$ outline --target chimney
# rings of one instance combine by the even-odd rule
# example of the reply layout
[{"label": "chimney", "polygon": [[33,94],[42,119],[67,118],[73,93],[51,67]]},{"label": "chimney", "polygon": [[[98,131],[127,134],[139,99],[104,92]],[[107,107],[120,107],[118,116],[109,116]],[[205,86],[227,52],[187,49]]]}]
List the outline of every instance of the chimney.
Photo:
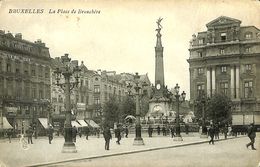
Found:
[{"label": "chimney", "polygon": [[22,34],[20,33],[16,33],[15,36],[15,38],[20,39],[22,39]]}]

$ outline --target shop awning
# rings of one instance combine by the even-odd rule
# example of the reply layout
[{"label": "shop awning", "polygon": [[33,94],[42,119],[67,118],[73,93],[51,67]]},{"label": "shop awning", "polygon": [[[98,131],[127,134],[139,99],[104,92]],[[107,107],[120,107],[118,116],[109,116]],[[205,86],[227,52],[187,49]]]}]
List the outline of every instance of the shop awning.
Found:
[{"label": "shop awning", "polygon": [[48,127],[48,123],[47,118],[38,118],[38,119],[44,128],[47,129]]},{"label": "shop awning", "polygon": [[13,128],[8,121],[6,117],[3,117],[3,129],[12,129]]},{"label": "shop awning", "polygon": [[91,127],[96,128],[98,128],[101,127],[92,120],[86,120],[86,121]]},{"label": "shop awning", "polygon": [[80,124],[75,121],[71,121],[71,124],[73,128],[75,125],[76,128],[81,127],[82,127]]},{"label": "shop awning", "polygon": [[83,120],[78,120],[78,121],[82,127],[88,127],[88,124]]}]

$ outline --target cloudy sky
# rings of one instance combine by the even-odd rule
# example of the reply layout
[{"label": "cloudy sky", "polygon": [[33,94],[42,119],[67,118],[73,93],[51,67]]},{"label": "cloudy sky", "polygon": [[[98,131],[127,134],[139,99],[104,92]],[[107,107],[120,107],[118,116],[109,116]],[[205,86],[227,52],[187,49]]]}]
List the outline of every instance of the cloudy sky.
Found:
[{"label": "cloudy sky", "polygon": [[[185,90],[189,96],[189,67],[187,61],[189,57],[189,41],[194,33],[207,30],[205,24],[220,16],[226,16],[238,19],[242,21],[242,26],[254,25],[260,29],[260,1],[256,0],[242,0],[238,1],[226,0],[221,0],[217,1],[211,0],[178,0],[166,1],[168,0],[132,1],[107,0],[102,1],[84,0],[73,1],[37,0],[0,0],[0,29],[14,33],[22,33],[24,39],[31,41],[41,39],[50,49],[51,57],[61,56],[65,53],[69,53],[72,58],[84,62],[89,69],[113,70],[118,73],[125,72],[133,73],[138,72],[142,74],[147,73],[152,83],[154,83],[155,67],[155,53],[154,49],[156,41],[156,21],[159,17],[163,17],[162,26],[162,41],[164,48],[164,60],[165,82],[171,89],[177,82],[181,86],[181,90]],[[43,9],[43,13],[39,14],[21,13],[10,13],[10,9]],[[100,11],[100,14],[96,14],[78,13],[79,10],[88,11]],[[70,12],[74,9],[77,13],[67,13],[66,11]],[[49,10],[56,11],[55,13],[50,13]]]}]

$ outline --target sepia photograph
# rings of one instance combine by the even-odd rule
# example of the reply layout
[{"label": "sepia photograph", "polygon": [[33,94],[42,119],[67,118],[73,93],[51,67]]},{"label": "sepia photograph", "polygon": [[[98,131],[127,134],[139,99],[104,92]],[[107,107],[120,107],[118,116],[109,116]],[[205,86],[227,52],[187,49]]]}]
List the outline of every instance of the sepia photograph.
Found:
[{"label": "sepia photograph", "polygon": [[260,167],[260,0],[96,0],[0,0],[0,167],[152,167]]}]

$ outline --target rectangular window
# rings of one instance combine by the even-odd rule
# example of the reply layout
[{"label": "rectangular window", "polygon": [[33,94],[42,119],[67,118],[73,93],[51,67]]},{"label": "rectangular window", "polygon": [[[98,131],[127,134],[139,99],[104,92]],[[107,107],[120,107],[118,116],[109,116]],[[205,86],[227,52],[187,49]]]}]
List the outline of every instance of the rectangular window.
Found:
[{"label": "rectangular window", "polygon": [[202,52],[198,52],[198,54],[200,58],[203,57],[202,54]]},{"label": "rectangular window", "polygon": [[252,33],[247,33],[245,36],[246,39],[251,39],[252,37]]},{"label": "rectangular window", "polygon": [[50,77],[49,72],[50,71],[49,68],[46,68],[45,71],[45,78],[49,78]]},{"label": "rectangular window", "polygon": [[37,94],[36,89],[37,91],[36,86],[37,85],[33,85],[32,90],[32,98],[35,99],[37,98]]},{"label": "rectangular window", "polygon": [[253,82],[251,81],[246,81],[244,84],[244,97],[247,98],[253,97]]},{"label": "rectangular window", "polygon": [[0,60],[0,71],[2,71],[2,60]]},{"label": "rectangular window", "polygon": [[221,70],[222,73],[226,73],[227,71],[227,67],[226,66],[222,66],[221,69]]},{"label": "rectangular window", "polygon": [[220,83],[220,88],[222,93],[226,95],[228,94],[228,83],[227,82],[224,82]]},{"label": "rectangular window", "polygon": [[222,42],[226,41],[226,38],[227,34],[225,33],[221,33],[220,36],[221,36],[221,40]]},{"label": "rectangular window", "polygon": [[200,95],[204,92],[205,87],[204,84],[198,84],[197,87],[197,94]]},{"label": "rectangular window", "polygon": [[204,42],[204,39],[199,39],[199,43],[201,46]]},{"label": "rectangular window", "polygon": [[6,70],[7,72],[11,72],[11,65],[12,64],[8,63],[6,65]]},{"label": "rectangular window", "polygon": [[94,85],[94,93],[100,93],[100,86],[98,85]]},{"label": "rectangular window", "polygon": [[95,97],[94,100],[95,105],[99,105],[100,103],[100,98],[99,97]]},{"label": "rectangular window", "polygon": [[36,76],[36,71],[35,68],[36,70],[35,66],[32,66],[31,73],[32,76]]},{"label": "rectangular window", "polygon": [[20,62],[15,62],[15,73],[19,74],[20,72]]},{"label": "rectangular window", "polygon": [[246,53],[250,53],[251,52],[251,48],[249,47],[248,46],[245,50]]},{"label": "rectangular window", "polygon": [[224,49],[220,49],[220,53],[221,55],[225,54],[225,50]]},{"label": "rectangular window", "polygon": [[252,69],[252,65],[251,64],[247,64],[245,65],[246,71],[251,71]]},{"label": "rectangular window", "polygon": [[198,68],[198,74],[200,75],[204,73],[204,69],[202,68]]}]

